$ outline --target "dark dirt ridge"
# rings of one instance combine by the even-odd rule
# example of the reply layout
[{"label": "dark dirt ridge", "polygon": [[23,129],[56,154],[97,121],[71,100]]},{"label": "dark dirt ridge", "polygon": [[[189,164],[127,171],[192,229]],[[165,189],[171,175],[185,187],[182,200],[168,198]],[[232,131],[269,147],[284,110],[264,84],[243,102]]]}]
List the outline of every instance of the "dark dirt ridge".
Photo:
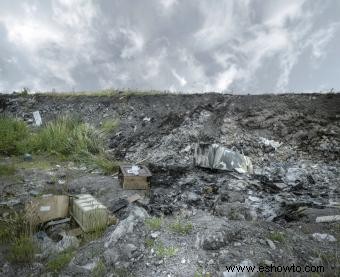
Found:
[{"label": "dark dirt ridge", "polygon": [[[247,261],[255,265],[263,264],[290,265],[325,265],[327,273],[321,276],[336,276],[339,272],[339,250],[340,230],[339,223],[315,224],[315,217],[322,215],[339,214],[340,176],[340,94],[247,95],[243,96],[214,94],[172,95],[113,96],[96,96],[0,95],[0,112],[22,118],[32,125],[33,121],[32,111],[39,110],[44,122],[66,113],[74,114],[97,127],[105,120],[119,119],[121,125],[110,136],[108,143],[109,153],[118,159],[133,162],[144,160],[154,174],[150,198],[120,210],[117,214],[121,221],[118,226],[111,226],[103,237],[78,249],[75,259],[63,270],[60,276],[91,276],[91,270],[100,257],[106,267],[105,276],[119,276],[116,268],[125,268],[135,276],[194,276],[195,272],[210,272],[212,276],[226,276],[225,267]],[[250,157],[254,166],[254,174],[246,175],[195,168],[192,161],[193,144],[198,142],[214,142],[242,152]],[[109,207],[118,199],[131,193],[120,189],[116,178],[99,174],[85,171],[70,174],[69,190],[73,193],[79,193],[84,190],[93,194]],[[178,215],[193,223],[193,232],[186,236],[175,236],[165,228],[158,232],[149,231],[142,222],[149,215],[165,215],[165,223],[172,222]],[[145,240],[155,237],[166,245],[175,245],[178,249],[176,256],[168,258],[157,257],[154,252],[145,246]],[[12,267],[2,261],[3,271],[7,276],[32,273],[35,277],[42,273],[41,265],[30,269]],[[46,185],[46,172],[36,170],[32,173],[27,171],[21,173],[27,177],[26,183],[32,181],[31,175],[40,180],[42,191]],[[318,240],[313,237],[314,233],[331,234],[337,241]],[[283,241],[274,241],[274,248],[267,240],[273,232],[283,234]],[[59,168],[52,173],[59,178],[67,168]],[[128,229],[134,231],[123,234],[119,231]],[[295,272],[284,276],[296,276]],[[29,189],[40,190],[32,185]]]}]

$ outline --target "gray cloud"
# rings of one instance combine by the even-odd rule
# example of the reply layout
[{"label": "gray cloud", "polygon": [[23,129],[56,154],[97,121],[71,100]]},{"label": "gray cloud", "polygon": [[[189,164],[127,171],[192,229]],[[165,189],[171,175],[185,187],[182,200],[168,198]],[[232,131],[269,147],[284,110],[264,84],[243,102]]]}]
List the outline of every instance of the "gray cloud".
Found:
[{"label": "gray cloud", "polygon": [[49,91],[53,88],[60,91],[81,90],[95,90],[107,88],[128,88],[170,90],[192,92],[215,91],[235,91],[244,93],[261,92],[314,91],[340,87],[339,73],[340,63],[337,47],[340,41],[340,2],[335,0],[268,0],[200,1],[158,0],[148,1],[118,0],[114,1],[66,0],[35,0],[27,1],[2,0],[0,6],[0,91],[9,91],[27,87],[33,90]]}]

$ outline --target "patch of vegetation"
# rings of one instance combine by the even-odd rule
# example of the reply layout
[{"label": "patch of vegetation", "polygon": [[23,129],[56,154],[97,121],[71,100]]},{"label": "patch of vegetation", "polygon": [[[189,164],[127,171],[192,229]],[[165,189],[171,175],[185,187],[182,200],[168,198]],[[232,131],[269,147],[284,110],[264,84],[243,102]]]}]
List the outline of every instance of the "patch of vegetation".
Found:
[{"label": "patch of vegetation", "polygon": [[115,268],[113,272],[113,276],[118,277],[133,277],[134,275],[125,268]]},{"label": "patch of vegetation", "polygon": [[150,217],[145,220],[145,224],[149,229],[154,230],[160,230],[163,224],[163,218],[161,217]]},{"label": "patch of vegetation", "polygon": [[68,249],[60,253],[54,257],[47,263],[46,268],[49,272],[58,273],[67,265],[68,265],[74,256],[75,252],[74,249]]},{"label": "patch of vegetation", "polygon": [[84,243],[85,243],[96,240],[103,236],[107,228],[107,226],[101,226],[99,220],[96,220],[96,218],[92,218],[91,221],[93,225],[93,231],[89,232],[83,232],[81,236],[83,244]]},{"label": "patch of vegetation", "polygon": [[15,174],[16,170],[15,166],[12,164],[0,164],[0,176],[11,176]]},{"label": "patch of vegetation", "polygon": [[0,119],[0,154],[5,155],[16,155],[21,153],[21,143],[23,139],[29,135],[29,131],[26,124],[22,121],[13,118],[1,116]]},{"label": "patch of vegetation", "polygon": [[172,246],[166,246],[161,242],[157,241],[154,246],[155,252],[157,256],[158,257],[163,258],[175,256],[178,251],[178,250],[176,247]]},{"label": "patch of vegetation", "polygon": [[185,235],[189,234],[192,230],[193,227],[191,223],[189,222],[183,222],[185,221],[178,218],[177,218],[175,222],[170,224],[169,227],[171,231],[178,234]]},{"label": "patch of vegetation", "polygon": [[29,237],[35,232],[35,228],[33,225],[24,214],[18,213],[12,210],[9,210],[9,216],[5,218],[0,218],[0,243],[2,244],[11,243],[15,242],[16,239],[22,237]]},{"label": "patch of vegetation", "polygon": [[31,237],[32,236],[21,236],[19,237],[14,239],[14,240],[10,245],[8,252],[8,259],[13,263],[29,263],[33,261],[35,253],[36,253],[36,247]]},{"label": "patch of vegetation", "polygon": [[62,116],[53,121],[49,122],[45,127],[38,131],[38,133],[31,135],[26,144],[26,152],[44,152],[61,155],[65,157],[73,156],[75,159],[89,154],[99,154],[103,149],[104,144],[103,139],[98,132],[94,128],[87,124],[82,122],[78,117]]},{"label": "patch of vegetation", "polygon": [[105,120],[104,120],[101,126],[101,130],[104,134],[108,134],[112,132],[118,128],[119,124],[119,120],[117,119],[107,119]]},{"label": "patch of vegetation", "polygon": [[155,244],[155,240],[153,239],[148,238],[146,239],[145,240],[145,244],[147,248],[152,248]]},{"label": "patch of vegetation", "polygon": [[98,97],[127,96],[137,96],[158,95],[167,95],[165,94],[169,92],[168,91],[164,91],[150,90],[149,91],[132,89],[125,89],[121,90],[113,89],[107,89],[105,90],[95,91],[91,91],[69,92],[56,92],[58,93],[45,92],[42,94],[39,93],[38,95],[57,97],[81,97],[85,96]]},{"label": "patch of vegetation", "polygon": [[107,269],[106,271],[106,267],[102,260],[100,259],[96,266],[95,267],[92,271],[91,276],[94,277],[101,277],[105,276]]},{"label": "patch of vegetation", "polygon": [[285,236],[282,232],[274,231],[270,233],[268,237],[268,239],[273,240],[271,241],[276,241],[281,243],[285,241],[286,237]]},{"label": "patch of vegetation", "polygon": [[116,161],[109,159],[104,150],[105,133],[115,127],[119,123],[115,120],[113,124],[106,124],[104,128],[104,132],[96,129],[80,120],[80,118],[66,115],[60,117],[55,120],[50,122],[35,132],[29,132],[26,124],[22,121],[17,120],[13,118],[3,117],[0,118],[0,154],[9,155],[18,155],[26,153],[34,153],[41,157],[45,157],[46,161],[39,159],[28,162],[18,161],[23,168],[31,168],[40,167],[47,168],[51,166],[49,160],[57,161],[70,160],[100,169],[106,174],[111,174],[117,171],[119,165]]},{"label": "patch of vegetation", "polygon": [[211,274],[208,272],[204,272],[202,268],[198,268],[194,274],[194,277],[211,277]]},{"label": "patch of vegetation", "polygon": [[90,156],[86,163],[90,165],[93,164],[101,170],[105,175],[109,175],[114,173],[118,171],[119,167],[119,162],[110,160],[104,155],[98,155],[94,156]]}]

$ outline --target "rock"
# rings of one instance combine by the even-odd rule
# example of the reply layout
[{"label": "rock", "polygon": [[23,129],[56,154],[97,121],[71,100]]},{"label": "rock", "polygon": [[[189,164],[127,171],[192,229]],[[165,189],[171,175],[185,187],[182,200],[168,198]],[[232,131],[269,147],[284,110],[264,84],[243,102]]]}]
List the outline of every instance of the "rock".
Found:
[{"label": "rock", "polygon": [[208,230],[205,234],[201,235],[202,236],[198,235],[196,241],[196,245],[197,247],[201,247],[206,250],[216,250],[220,249],[225,246],[229,243],[242,239],[243,233],[242,235],[242,230],[223,230],[212,232]]},{"label": "rock", "polygon": [[149,216],[143,208],[135,206],[127,218],[121,221],[118,225],[113,232],[109,233],[108,234],[105,239],[105,244],[103,245],[107,248],[112,248],[116,244],[119,239],[128,234],[132,233],[135,227],[139,224],[143,224],[145,218]]},{"label": "rock", "polygon": [[244,203],[235,202],[233,203],[222,203],[216,206],[215,209],[215,213],[220,216],[225,216],[232,220],[251,220],[252,218],[249,207],[248,205]]},{"label": "rock", "polygon": [[69,248],[78,248],[80,243],[78,239],[76,237],[64,234],[62,240],[59,241],[56,245],[57,252],[61,252]]},{"label": "rock", "polygon": [[312,235],[312,236],[315,240],[320,241],[324,241],[333,242],[337,241],[335,237],[332,235],[324,233],[315,233],[313,234]]},{"label": "rock", "polygon": [[273,241],[269,239],[266,239],[267,243],[272,250],[275,250],[276,248],[276,247]]},{"label": "rock", "polygon": [[201,199],[201,197],[197,194],[193,192],[187,192],[186,195],[187,202],[191,204],[197,204]]}]

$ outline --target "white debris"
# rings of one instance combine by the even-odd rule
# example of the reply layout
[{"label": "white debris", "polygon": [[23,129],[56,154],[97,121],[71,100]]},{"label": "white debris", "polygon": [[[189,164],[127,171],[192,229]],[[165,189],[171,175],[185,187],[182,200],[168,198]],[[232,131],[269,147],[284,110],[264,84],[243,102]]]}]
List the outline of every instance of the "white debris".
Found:
[{"label": "white debris", "polygon": [[144,116],[143,121],[150,122],[151,118],[149,117],[145,117]]},{"label": "white debris", "polygon": [[324,241],[335,242],[336,240],[336,238],[332,235],[324,233],[316,233],[312,234],[312,237],[318,241]]},{"label": "white debris", "polygon": [[321,216],[316,218],[316,223],[332,222],[339,221],[340,221],[340,215],[333,215],[329,216]]},{"label": "white debris", "polygon": [[270,140],[266,138],[260,137],[260,141],[267,146],[271,146],[275,149],[276,149],[281,146],[282,143],[274,141],[275,140]]},{"label": "white debris", "polygon": [[42,124],[42,119],[40,115],[40,112],[39,111],[35,111],[34,113],[33,111],[33,116],[35,121],[35,125],[37,126],[41,126]]},{"label": "white debris", "polygon": [[138,175],[139,175],[140,167],[136,165],[133,165],[130,170],[129,168],[127,171],[129,174]]}]

